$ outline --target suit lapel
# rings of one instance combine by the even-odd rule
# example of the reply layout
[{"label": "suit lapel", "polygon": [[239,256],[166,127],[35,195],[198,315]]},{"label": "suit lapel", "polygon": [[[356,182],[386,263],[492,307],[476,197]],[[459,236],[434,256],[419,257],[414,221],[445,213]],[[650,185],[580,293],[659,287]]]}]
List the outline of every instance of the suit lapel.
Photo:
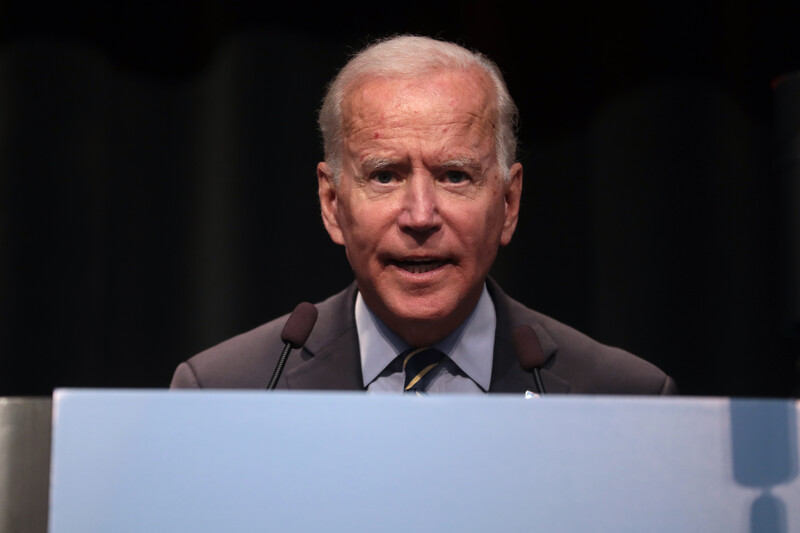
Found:
[{"label": "suit lapel", "polygon": [[497,320],[490,392],[495,393],[523,393],[527,390],[535,391],[535,384],[532,375],[521,368],[513,344],[512,331],[520,325],[529,325],[534,328],[539,338],[546,361],[541,373],[546,393],[568,393],[570,388],[570,383],[549,370],[558,349],[558,345],[541,325],[530,310],[507,296],[490,277],[487,281],[487,286],[494,302]]},{"label": "suit lapel", "polygon": [[287,388],[293,389],[342,390],[364,390],[357,332],[355,324],[354,311],[356,286],[354,282],[345,290],[318,305],[318,319],[301,355],[301,362],[292,368],[287,370],[284,375]]},{"label": "suit lapel", "polygon": [[340,337],[318,351],[310,347],[307,361],[287,373],[286,382],[289,389],[347,390],[364,390],[356,331],[354,329],[351,336],[346,332]]}]

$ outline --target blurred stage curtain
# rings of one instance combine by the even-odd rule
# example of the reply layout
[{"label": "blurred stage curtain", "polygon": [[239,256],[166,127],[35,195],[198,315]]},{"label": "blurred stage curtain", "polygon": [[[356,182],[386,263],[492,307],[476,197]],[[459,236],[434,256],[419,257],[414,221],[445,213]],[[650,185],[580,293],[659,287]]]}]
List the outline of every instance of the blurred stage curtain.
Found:
[{"label": "blurred stage curtain", "polygon": [[0,54],[0,165],[2,208],[0,215],[2,311],[0,394],[47,393],[54,386],[167,386],[176,362],[221,339],[291,310],[296,300],[318,299],[349,280],[341,251],[328,242],[317,213],[315,163],[321,157],[314,117],[324,85],[344,55],[342,51],[283,35],[244,34],[222,42],[204,69],[193,75],[169,80],[119,69],[101,50],[74,43],[36,41],[5,47]]},{"label": "blurred stage curtain", "polygon": [[[49,394],[54,386],[166,387],[176,363],[204,348],[291,310],[301,300],[317,301],[344,287],[352,279],[342,249],[330,243],[319,219],[314,169],[322,154],[314,120],[325,84],[345,60],[347,48],[297,34],[274,32],[240,32],[224,38],[201,70],[182,77],[163,77],[123,68],[100,49],[81,43],[36,39],[5,45],[0,54],[0,394]],[[571,113],[563,126],[540,131],[534,118],[523,116],[522,133],[525,180],[521,221],[513,243],[500,254],[494,275],[512,296],[607,343],[619,345],[650,360],[674,375],[686,394],[792,395],[795,354],[780,330],[777,186],[770,166],[769,122],[712,82],[690,78],[649,79],[609,93],[584,113]],[[527,67],[522,54],[497,58],[510,73],[511,91],[523,110],[552,105],[570,106],[570,91],[558,102],[534,101],[524,87],[549,82]]]}]

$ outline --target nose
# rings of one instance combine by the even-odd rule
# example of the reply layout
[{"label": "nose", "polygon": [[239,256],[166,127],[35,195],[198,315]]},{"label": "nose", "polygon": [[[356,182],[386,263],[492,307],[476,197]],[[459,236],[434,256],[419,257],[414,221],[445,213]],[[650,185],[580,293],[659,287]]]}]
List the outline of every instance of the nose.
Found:
[{"label": "nose", "polygon": [[433,177],[428,175],[415,174],[408,181],[403,200],[403,207],[398,220],[400,227],[405,230],[420,233],[429,233],[438,229],[441,225],[441,218],[438,207],[437,190]]}]

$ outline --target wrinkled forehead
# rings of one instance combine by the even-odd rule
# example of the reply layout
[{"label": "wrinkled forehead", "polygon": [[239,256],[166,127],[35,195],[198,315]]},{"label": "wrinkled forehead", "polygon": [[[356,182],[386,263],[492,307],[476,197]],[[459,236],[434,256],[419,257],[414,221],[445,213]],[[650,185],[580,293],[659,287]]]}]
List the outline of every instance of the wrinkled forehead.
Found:
[{"label": "wrinkled forehead", "polygon": [[454,116],[468,117],[488,130],[494,130],[496,108],[493,87],[485,74],[477,69],[464,70],[436,70],[413,76],[397,76],[363,77],[348,85],[342,104],[342,125],[345,136],[367,123],[380,123],[386,126],[415,120],[423,123],[427,120],[435,120],[439,117]]}]

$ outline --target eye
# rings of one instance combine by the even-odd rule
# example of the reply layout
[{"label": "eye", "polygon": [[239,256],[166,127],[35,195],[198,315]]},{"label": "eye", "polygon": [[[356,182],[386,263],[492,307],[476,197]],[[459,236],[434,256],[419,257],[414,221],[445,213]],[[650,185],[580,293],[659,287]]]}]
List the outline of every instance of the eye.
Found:
[{"label": "eye", "polygon": [[469,176],[466,172],[454,170],[451,170],[446,172],[445,178],[448,183],[457,184],[462,183],[469,180]]},{"label": "eye", "polygon": [[376,181],[381,184],[387,184],[391,183],[394,178],[393,174],[388,171],[380,171],[372,174],[372,179]]}]

